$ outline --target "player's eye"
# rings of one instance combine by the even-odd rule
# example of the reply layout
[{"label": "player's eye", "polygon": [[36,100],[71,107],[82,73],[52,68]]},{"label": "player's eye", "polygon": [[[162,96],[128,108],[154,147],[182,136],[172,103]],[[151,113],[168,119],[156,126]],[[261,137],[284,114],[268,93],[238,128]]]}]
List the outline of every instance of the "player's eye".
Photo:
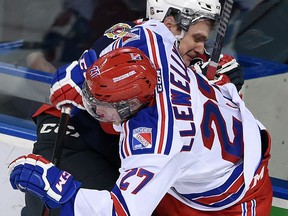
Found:
[{"label": "player's eye", "polygon": [[194,35],[192,36],[194,41],[197,43],[205,43],[207,40],[207,38],[203,36],[198,35]]}]

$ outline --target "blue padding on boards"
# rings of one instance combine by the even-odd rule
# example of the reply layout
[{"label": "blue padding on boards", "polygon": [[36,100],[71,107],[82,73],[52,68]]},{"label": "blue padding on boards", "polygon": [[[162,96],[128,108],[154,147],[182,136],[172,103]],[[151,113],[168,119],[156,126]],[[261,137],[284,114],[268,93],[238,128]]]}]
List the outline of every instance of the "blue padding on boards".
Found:
[{"label": "blue padding on boards", "polygon": [[245,80],[264,77],[269,76],[281,74],[288,72],[288,65],[286,64],[278,63],[261,59],[249,56],[241,55],[238,56],[238,61],[240,64],[243,70],[244,74],[244,78]]},{"label": "blue padding on boards", "polygon": [[270,177],[271,181],[272,181],[273,191],[273,196],[279,198],[288,200],[288,182],[287,180],[277,179],[279,178]]},{"label": "blue padding on boards", "polygon": [[34,141],[36,140],[36,125],[31,121],[26,120],[10,116],[6,115],[1,115],[0,113],[0,133],[22,138]]},{"label": "blue padding on boards", "polygon": [[15,66],[14,65],[1,62],[0,63],[0,73],[1,73],[13,76],[21,77],[27,79],[41,82],[50,84],[52,80],[52,74],[50,73],[40,71],[26,68],[27,67]]}]

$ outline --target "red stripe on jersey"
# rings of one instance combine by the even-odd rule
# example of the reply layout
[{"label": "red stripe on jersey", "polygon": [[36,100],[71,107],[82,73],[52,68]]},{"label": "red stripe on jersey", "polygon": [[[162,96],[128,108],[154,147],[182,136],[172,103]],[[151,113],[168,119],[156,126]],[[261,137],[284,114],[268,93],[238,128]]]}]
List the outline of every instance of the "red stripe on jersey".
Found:
[{"label": "red stripe on jersey", "polygon": [[[157,152],[159,154],[162,152],[164,140],[165,122],[165,113],[164,102],[163,93],[161,92],[160,91],[159,95],[161,110],[161,122],[160,137],[159,144]],[[149,37],[151,48],[152,53],[154,61],[154,64],[156,68],[160,68],[159,66],[158,59],[156,53],[156,46],[153,38],[153,34],[151,30],[147,29],[147,32]]]},{"label": "red stripe on jersey", "polygon": [[130,142],[127,141],[128,137],[127,126],[128,128],[127,123],[126,121],[124,124],[123,122],[123,128],[126,135],[123,141],[124,151],[126,155],[126,157],[130,156],[128,149],[128,143]]},{"label": "red stripe on jersey", "polygon": [[193,201],[196,201],[202,204],[209,205],[213,204],[214,203],[220,202],[226,199],[231,195],[235,193],[242,187],[244,183],[244,179],[243,172],[240,177],[230,186],[228,190],[221,194],[217,196],[208,197],[196,199]]},{"label": "red stripe on jersey", "polygon": [[162,118],[161,123],[160,136],[159,145],[157,153],[159,153],[159,155],[162,151],[164,141],[162,140],[164,140],[164,136],[165,124],[164,125],[165,121],[164,104],[163,93],[160,93],[159,96],[161,108],[161,116]]},{"label": "red stripe on jersey", "polygon": [[112,46],[112,50],[119,48],[120,39],[117,39],[117,40],[113,42]]},{"label": "red stripe on jersey", "polygon": [[110,193],[111,195],[112,201],[113,199],[113,204],[115,208],[115,210],[118,216],[126,216],[128,215],[123,207],[121,203],[116,196],[112,193]]}]

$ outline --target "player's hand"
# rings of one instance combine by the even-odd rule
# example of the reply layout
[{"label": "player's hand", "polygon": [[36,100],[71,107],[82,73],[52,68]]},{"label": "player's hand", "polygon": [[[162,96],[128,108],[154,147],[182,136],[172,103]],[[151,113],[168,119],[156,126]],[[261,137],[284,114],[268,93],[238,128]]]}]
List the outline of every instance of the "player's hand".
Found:
[{"label": "player's hand", "polygon": [[[218,66],[215,77],[216,77],[215,80],[223,82],[229,82],[233,83],[236,87],[238,91],[240,91],[244,83],[243,73],[239,64],[236,60],[236,59],[231,56],[229,56],[225,54],[221,54],[220,57],[220,59],[218,63]],[[228,76],[228,80],[227,78]]]},{"label": "player's hand", "polygon": [[92,49],[85,51],[82,55],[78,61],[73,61],[70,65],[66,65],[59,68],[53,75],[50,91],[50,101],[56,108],[60,110],[63,105],[67,106],[72,105],[80,109],[85,109],[83,104],[82,97],[82,86],[86,75],[86,71],[97,59],[96,52]]},{"label": "player's hand", "polygon": [[[221,54],[219,60],[217,70],[215,75],[215,79],[208,82],[214,83],[218,85],[222,85],[226,83],[233,83],[236,87],[238,91],[240,91],[244,83],[243,73],[239,64],[232,56],[229,56],[225,54]],[[206,62],[199,62],[194,65],[193,64],[194,68],[197,72],[201,72],[204,75],[206,76],[209,63],[210,59]]]},{"label": "player's hand", "polygon": [[65,171],[60,170],[42,156],[33,154],[28,154],[30,155],[20,157],[11,162],[8,167],[10,176],[10,183],[14,189],[18,189],[23,192],[29,192],[40,198],[45,203],[48,208],[57,208],[70,200],[76,193],[80,187],[80,183],[73,179],[72,175]]}]

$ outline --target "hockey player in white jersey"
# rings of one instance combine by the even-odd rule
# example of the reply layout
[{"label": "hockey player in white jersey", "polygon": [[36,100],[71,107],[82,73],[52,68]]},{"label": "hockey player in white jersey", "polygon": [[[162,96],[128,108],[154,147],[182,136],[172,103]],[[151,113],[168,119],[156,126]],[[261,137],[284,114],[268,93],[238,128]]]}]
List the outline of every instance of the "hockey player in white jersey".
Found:
[{"label": "hockey player in white jersey", "polygon": [[[83,92],[86,109],[95,117],[103,121],[111,121],[118,124],[124,120],[131,119],[121,124],[120,156],[122,161],[119,178],[112,192],[80,189],[79,184],[70,174],[61,171],[39,156],[32,155],[22,157],[10,164],[12,187],[33,193],[38,196],[51,208],[62,206],[62,215],[150,215],[163,197],[164,208],[157,208],[154,214],[163,215],[166,208],[170,215],[186,215],[208,215],[224,213],[231,215],[253,214],[268,215],[271,204],[272,191],[267,168],[269,149],[267,143],[268,135],[263,129],[261,141],[260,130],[255,119],[246,108],[234,85],[228,84],[223,86],[211,85],[204,77],[184,65],[194,53],[187,48],[187,56],[183,55],[181,43],[192,41],[203,47],[211,28],[211,20],[215,20],[214,14],[198,14],[187,23],[182,20],[192,11],[186,11],[178,18],[189,26],[180,35],[180,43],[163,24],[152,20],[132,29],[132,31],[112,44],[102,53],[102,57],[92,65],[86,74],[87,80]],[[139,68],[123,67],[145,58],[141,52],[133,50],[130,61],[122,64],[110,64],[115,53],[123,60],[120,47],[130,47],[132,46],[140,48],[154,63],[157,73],[157,83],[155,92],[150,89],[156,81],[153,76],[130,80],[141,73]],[[131,118],[138,106],[146,104],[151,101],[151,93],[155,93],[154,102]],[[110,73],[102,73],[101,67],[116,66]],[[135,84],[136,80],[146,81],[139,89]],[[101,93],[95,82],[100,80],[99,88],[107,88]],[[110,55],[103,55],[113,49],[117,50]],[[116,87],[125,82],[120,92]],[[109,100],[110,95],[117,97]],[[99,111],[102,106],[106,110]],[[117,98],[118,93],[123,94]]]},{"label": "hockey player in white jersey", "polygon": [[115,129],[121,132],[121,137],[119,142],[121,162],[120,175],[115,186],[111,192],[86,189],[79,189],[80,183],[74,180],[71,174],[60,170],[41,156],[34,155],[22,156],[10,164],[12,186],[23,191],[28,191],[38,196],[51,208],[61,206],[62,215],[150,215],[168,191],[166,202],[174,205],[165,205],[169,211],[164,214],[166,208],[160,208],[160,212],[155,211],[154,215],[183,215],[220,215],[220,213],[232,215],[243,215],[248,212],[253,215],[269,215],[272,195],[272,191],[267,169],[269,153],[263,151],[263,157],[260,149],[269,143],[267,131],[253,116],[245,106],[233,84],[226,84],[222,86],[212,85],[201,75],[185,67],[174,46],[167,69],[161,70],[152,64],[141,50],[130,47],[123,47],[112,51],[101,57],[88,69],[86,80],[83,87],[83,102],[88,112],[95,118],[101,121],[114,123]]},{"label": "hockey player in white jersey", "polygon": [[[61,169],[68,171],[81,183],[81,187],[86,188],[102,190],[111,190],[117,179],[119,174],[118,170],[120,166],[120,158],[118,152],[118,143],[119,137],[118,132],[115,136],[115,131],[107,130],[111,128],[109,123],[105,123],[105,132],[102,130],[104,123],[98,121],[88,114],[86,110],[73,109],[73,113],[70,118],[69,122],[68,129],[74,128],[73,132],[69,132],[71,136],[67,136],[64,144],[62,148],[61,165]],[[51,126],[57,127],[59,121],[60,111],[54,107],[60,108],[59,104],[63,104],[61,98],[67,103],[66,97],[61,97],[51,101],[52,105],[44,104],[33,116],[34,122],[37,123],[37,140],[33,149],[33,153],[41,155],[50,160],[52,158],[57,130],[45,130]],[[176,28],[171,26],[177,26],[175,20],[171,18],[170,12],[175,14],[175,6],[180,12],[185,4],[182,1],[174,2],[163,0],[148,0],[150,10],[147,17],[161,21],[174,32]],[[84,76],[83,75],[84,70],[81,69],[73,62],[74,67],[71,71],[71,65],[62,66],[53,74],[54,80],[53,84],[60,82],[66,91],[70,84],[77,83],[80,90],[83,83]],[[138,20],[134,23],[130,22],[114,25],[105,32],[104,36],[95,43],[92,47],[98,57],[105,47],[124,34],[137,24],[143,23]],[[229,81],[236,85],[237,89],[241,89],[243,82],[241,70],[237,63],[233,63],[233,59],[222,57],[219,63],[220,70],[217,71],[217,79],[225,70],[225,74],[229,77]],[[26,192],[25,199],[25,206],[21,212],[21,216],[38,216],[43,215],[40,210],[42,205],[41,200]],[[191,46],[188,42],[190,51],[195,48],[195,52],[189,54],[193,60],[187,63],[188,66],[200,60],[207,61],[210,56],[202,53],[202,43]],[[93,57],[89,56],[92,52],[93,51],[85,52],[79,63],[83,57],[88,68],[93,62]],[[76,97],[72,97],[74,93],[78,94],[74,87],[64,93],[73,99],[69,101],[77,101]],[[59,209],[54,209],[49,211],[49,215],[54,216],[59,215]],[[187,39],[182,41],[181,50],[185,49]],[[68,77],[72,80],[66,79],[58,81],[59,77],[63,78],[66,72]],[[194,8],[197,1],[191,0],[195,3],[189,5]],[[157,8],[156,13],[151,14],[153,8]],[[186,55],[186,52],[181,51],[182,56]],[[57,92],[52,92],[52,99]],[[74,133],[80,135],[74,137]],[[174,34],[179,34],[177,30]],[[74,75],[69,77],[69,73]],[[81,95],[77,98],[81,100]],[[189,2],[190,0],[184,0]]]}]

